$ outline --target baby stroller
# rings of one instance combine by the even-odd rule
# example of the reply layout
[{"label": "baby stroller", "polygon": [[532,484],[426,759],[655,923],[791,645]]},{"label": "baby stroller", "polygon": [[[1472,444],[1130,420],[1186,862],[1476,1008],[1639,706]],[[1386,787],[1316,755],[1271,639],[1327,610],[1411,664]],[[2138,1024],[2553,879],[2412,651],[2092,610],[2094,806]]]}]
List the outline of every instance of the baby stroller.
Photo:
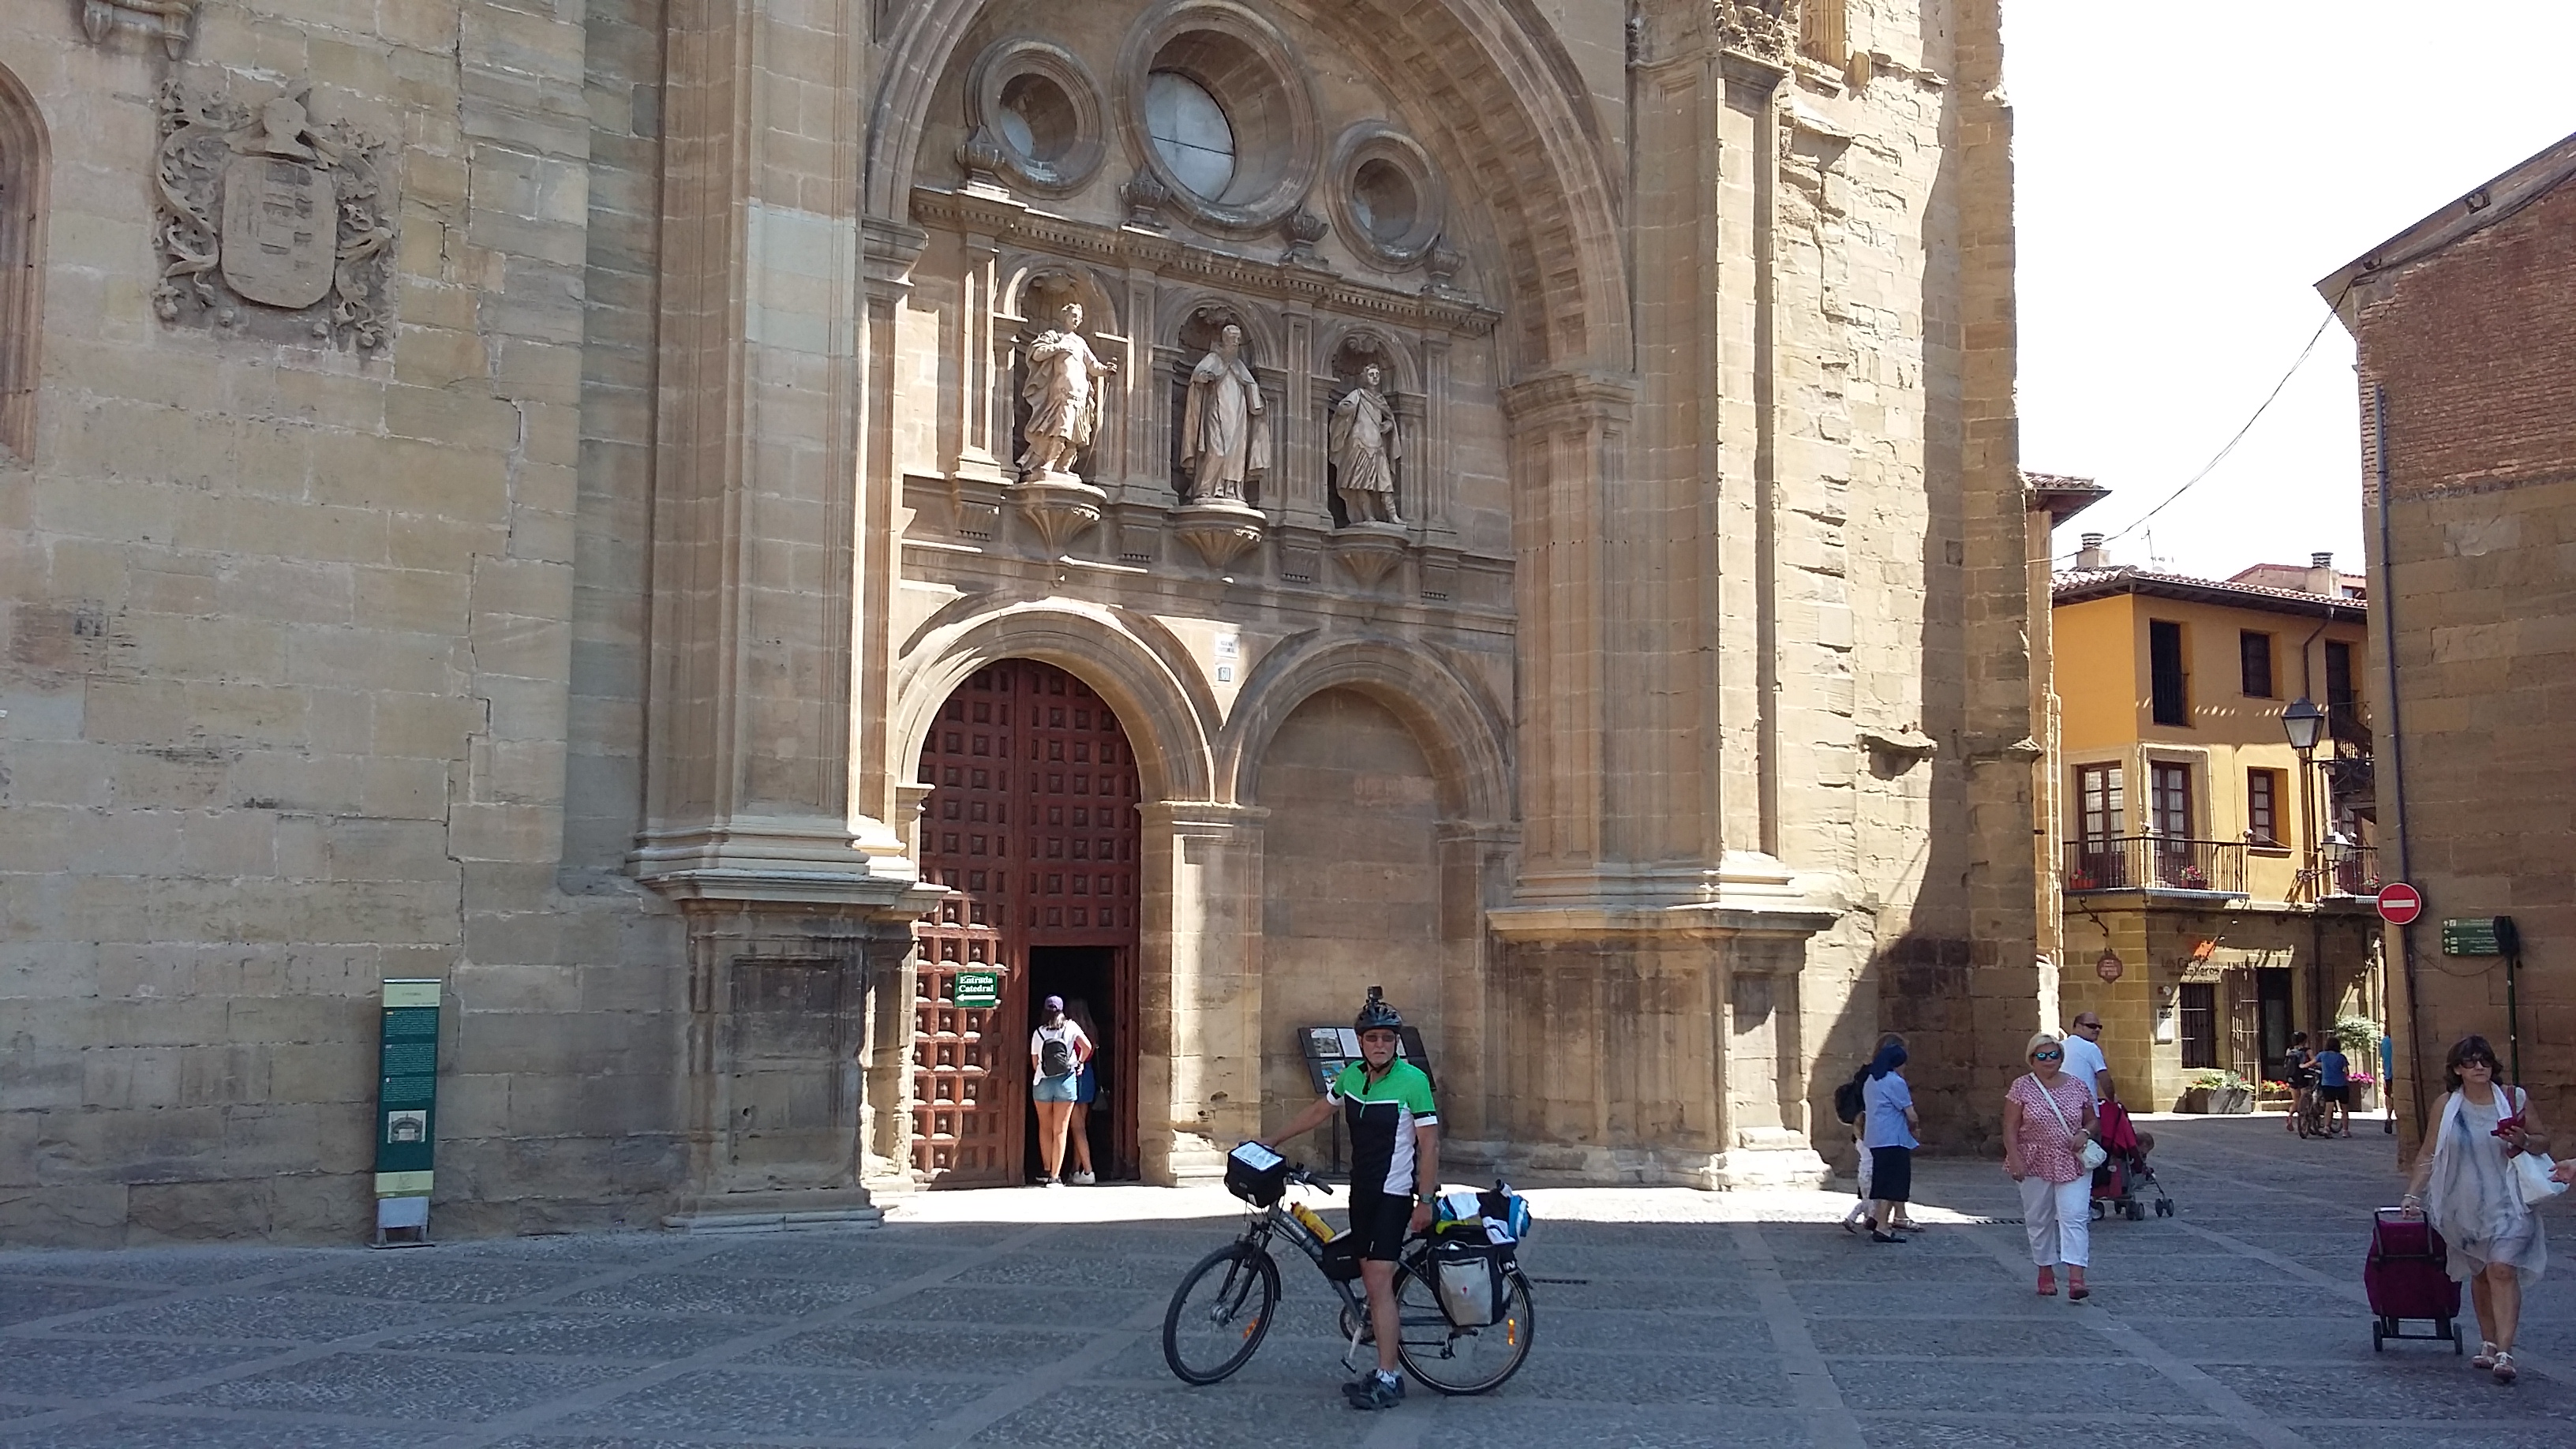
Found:
[{"label": "baby stroller", "polygon": [[[2447,1249],[2440,1235],[2421,1217],[2408,1217],[2403,1209],[2377,1209],[2364,1275],[2368,1302],[2375,1319],[2372,1331],[2374,1352],[2390,1339],[2450,1340],[2456,1355],[2462,1352],[2463,1335],[2457,1322],[2462,1288],[2446,1271]],[[2434,1327],[2430,1334],[2408,1333],[2402,1326],[2408,1320],[2429,1320]]]},{"label": "baby stroller", "polygon": [[2095,1172],[2092,1193],[2094,1218],[2101,1219],[2115,1213],[2135,1222],[2146,1218],[2148,1205],[2141,1195],[2143,1189],[2153,1189],[2153,1210],[2157,1217],[2171,1217],[2175,1209],[2148,1160],[2152,1139],[2139,1135],[2124,1108],[2114,1100],[2098,1103],[2098,1140],[2109,1156]]}]

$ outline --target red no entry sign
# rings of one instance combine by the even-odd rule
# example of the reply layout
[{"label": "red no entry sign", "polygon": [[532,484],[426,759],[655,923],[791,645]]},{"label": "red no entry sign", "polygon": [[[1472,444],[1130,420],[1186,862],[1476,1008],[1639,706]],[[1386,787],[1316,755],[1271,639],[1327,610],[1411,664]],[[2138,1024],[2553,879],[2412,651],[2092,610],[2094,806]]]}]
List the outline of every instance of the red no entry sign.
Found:
[{"label": "red no entry sign", "polygon": [[2413,922],[2421,914],[2423,903],[2421,893],[2411,885],[2401,881],[2382,886],[2377,899],[2378,913],[2389,923],[2402,926]]}]

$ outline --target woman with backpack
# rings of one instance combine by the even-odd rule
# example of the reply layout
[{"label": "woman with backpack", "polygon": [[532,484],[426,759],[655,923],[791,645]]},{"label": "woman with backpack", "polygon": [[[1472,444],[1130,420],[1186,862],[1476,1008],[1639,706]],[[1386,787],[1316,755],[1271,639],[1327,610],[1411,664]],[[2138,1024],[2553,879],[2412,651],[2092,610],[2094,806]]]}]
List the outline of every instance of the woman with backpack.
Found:
[{"label": "woman with backpack", "polygon": [[1873,1153],[1865,1142],[1867,1120],[1864,1090],[1877,1054],[1892,1046],[1903,1049],[1904,1037],[1892,1031],[1881,1034],[1874,1048],[1873,1060],[1856,1070],[1849,1081],[1836,1089],[1833,1100],[1837,1118],[1852,1129],[1857,1158],[1856,1178],[1857,1198],[1841,1224],[1845,1231],[1856,1234],[1864,1225],[1875,1232],[1881,1228],[1873,1195]]},{"label": "woman with backpack", "polygon": [[1067,1018],[1062,997],[1047,996],[1041,1006],[1041,1025],[1032,1033],[1031,1048],[1033,1079],[1031,1094],[1039,1129],[1039,1145],[1044,1171],[1043,1187],[1060,1189],[1064,1184],[1060,1176],[1080,1070],[1094,1048],[1084,1029]]},{"label": "woman with backpack", "polygon": [[1907,1240],[1897,1234],[1912,1227],[1909,1221],[1911,1153],[1919,1144],[1913,1129],[1920,1123],[1907,1081],[1897,1070],[1909,1059],[1901,1038],[1885,1042],[1874,1055],[1862,1085],[1863,1111],[1862,1145],[1871,1157],[1871,1194],[1878,1207],[1870,1238],[1877,1243],[1901,1243]]}]

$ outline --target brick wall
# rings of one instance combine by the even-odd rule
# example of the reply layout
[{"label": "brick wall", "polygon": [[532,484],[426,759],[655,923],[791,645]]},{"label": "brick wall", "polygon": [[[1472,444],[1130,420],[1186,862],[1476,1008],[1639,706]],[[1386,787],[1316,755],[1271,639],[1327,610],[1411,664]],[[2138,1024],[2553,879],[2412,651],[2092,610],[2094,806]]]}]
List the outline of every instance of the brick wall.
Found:
[{"label": "brick wall", "polygon": [[[2436,1100],[2442,1054],[2464,1032],[2483,1032],[2504,1051],[2509,1023],[2501,962],[2440,955],[2439,918],[2512,914],[2527,942],[2518,1009],[2525,1077],[2550,1121],[2576,1113],[2576,745],[2564,726],[2576,682],[2576,185],[2563,183],[2517,212],[2363,287],[2356,317],[2365,439],[2375,397],[2385,397],[2389,493],[2385,550],[2375,513],[2367,521],[2374,579],[2371,691],[2403,731],[2380,755],[2382,842],[2395,832],[2402,789],[2406,876],[2425,891],[2427,920],[2414,930],[2415,1010],[2401,981],[2393,983],[2401,1081],[2408,1077],[2410,1032]],[[2397,679],[2389,692],[2385,630],[2393,630]],[[2412,1111],[2400,1121],[2413,1148]]]}]

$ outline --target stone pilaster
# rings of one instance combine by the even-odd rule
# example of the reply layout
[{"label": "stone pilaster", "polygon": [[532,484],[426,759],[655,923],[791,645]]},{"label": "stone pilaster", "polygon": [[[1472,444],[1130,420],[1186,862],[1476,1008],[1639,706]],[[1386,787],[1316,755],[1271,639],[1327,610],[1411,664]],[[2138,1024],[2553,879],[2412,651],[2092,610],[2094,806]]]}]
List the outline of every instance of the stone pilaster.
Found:
[{"label": "stone pilaster", "polygon": [[1970,1095],[1979,1102],[1969,1140],[1982,1141],[2000,1114],[2001,1093],[2020,1068],[2021,1047],[2041,1024],[2036,911],[2038,884],[2026,842],[2033,837],[2035,769],[2043,760],[2030,707],[2029,595],[2022,541],[2026,515],[2015,400],[2017,345],[2011,107],[2005,98],[2000,6],[1984,3],[1963,7],[1957,16],[1954,154],[1958,201],[1961,394],[1959,484],[1962,501],[1962,642],[1966,659],[1978,662],[1965,679],[1967,818],[1977,844],[1967,880],[1972,1006],[1977,1024]]},{"label": "stone pilaster", "polygon": [[902,901],[914,879],[900,842],[854,791],[859,740],[881,716],[884,578],[878,500],[863,495],[859,466],[861,290],[858,182],[866,5],[842,0],[782,13],[725,0],[679,0],[668,12],[660,388],[652,575],[653,637],[646,823],[633,858],[642,879],[677,898],[879,907]]},{"label": "stone pilaster", "polygon": [[1142,894],[1146,909],[1141,936],[1138,1131],[1145,1180],[1168,1184],[1221,1176],[1223,1153],[1261,1127],[1262,836],[1263,808],[1219,804],[1164,802],[1142,807]]},{"label": "stone pilaster", "polygon": [[876,227],[863,249],[857,196],[867,5],[845,0],[781,11],[724,0],[675,0],[667,13],[660,340],[651,591],[653,607],[645,823],[631,857],[637,876],[687,909],[690,931],[686,1093],[690,1188],[676,1217],[693,1222],[786,1214],[866,1215],[865,1161],[900,1159],[910,997],[910,917],[927,897],[889,813],[882,733],[886,612],[892,589],[886,470],[858,466],[889,443],[882,376],[871,389],[859,355],[863,336],[891,331],[893,301],[871,307],[862,254],[894,285],[919,242],[898,228]]}]

